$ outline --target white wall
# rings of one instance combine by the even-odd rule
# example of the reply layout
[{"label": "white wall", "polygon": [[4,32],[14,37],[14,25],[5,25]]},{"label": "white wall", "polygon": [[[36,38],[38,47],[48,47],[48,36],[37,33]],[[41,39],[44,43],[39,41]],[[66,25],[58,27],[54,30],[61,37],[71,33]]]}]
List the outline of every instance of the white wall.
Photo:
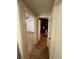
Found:
[{"label": "white wall", "polygon": [[50,21],[52,21],[51,26],[52,24],[51,33],[51,39],[49,51],[49,55],[50,59],[62,59],[61,56],[61,52],[62,54],[61,49],[62,51],[61,45],[62,47],[61,42],[62,41],[61,34],[61,29],[62,27],[61,26],[62,22],[61,24],[62,20],[62,4],[58,5],[60,6],[54,6],[53,10],[51,11],[53,11],[52,14],[53,19]]},{"label": "white wall", "polygon": [[[28,41],[28,47],[30,50],[32,47],[35,44],[38,42],[36,40],[37,40],[37,18],[36,18],[36,15],[29,9],[28,6],[24,4],[25,7],[25,13],[27,18],[28,16],[33,16],[35,18],[34,20],[34,32],[28,32],[26,31],[27,35],[26,35],[27,36],[27,41]],[[26,24],[27,25],[27,23]],[[27,14],[28,14],[28,15]],[[27,19],[26,20],[27,20]],[[26,30],[27,30],[27,29]]]},{"label": "white wall", "polygon": [[18,48],[19,46],[21,57],[20,55],[21,59],[23,54],[22,49],[23,51],[22,47],[21,34],[20,24],[19,17],[19,10],[17,10],[17,38]]},{"label": "white wall", "polygon": [[25,23],[26,25],[25,18],[25,9],[23,8],[25,8],[22,1],[18,1],[18,16],[17,23],[18,21],[17,26],[17,30],[18,34],[17,32],[18,35],[17,40],[20,51],[21,57],[21,59],[28,59],[28,50],[27,47],[28,49],[27,42],[26,37],[27,39],[26,34],[26,28],[24,27],[26,27]]}]

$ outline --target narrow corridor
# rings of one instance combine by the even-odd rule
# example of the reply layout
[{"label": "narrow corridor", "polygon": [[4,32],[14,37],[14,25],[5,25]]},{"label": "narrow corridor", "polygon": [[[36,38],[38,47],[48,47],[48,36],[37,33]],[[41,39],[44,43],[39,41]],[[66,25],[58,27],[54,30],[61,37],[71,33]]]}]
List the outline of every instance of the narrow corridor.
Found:
[{"label": "narrow corridor", "polygon": [[49,59],[49,54],[47,46],[47,36],[45,34],[41,34],[41,37],[39,41],[31,50],[29,54],[29,59]]},{"label": "narrow corridor", "polygon": [[[18,0],[18,7],[17,5],[18,9],[18,38],[17,42],[19,46],[19,49],[21,54],[21,58],[24,59],[54,59],[52,58],[57,59],[62,59],[62,51],[61,53],[62,47],[62,43],[61,45],[62,37],[61,38],[62,34],[61,32],[62,26],[62,2],[61,4],[62,0]],[[47,46],[48,44],[48,48]]]}]

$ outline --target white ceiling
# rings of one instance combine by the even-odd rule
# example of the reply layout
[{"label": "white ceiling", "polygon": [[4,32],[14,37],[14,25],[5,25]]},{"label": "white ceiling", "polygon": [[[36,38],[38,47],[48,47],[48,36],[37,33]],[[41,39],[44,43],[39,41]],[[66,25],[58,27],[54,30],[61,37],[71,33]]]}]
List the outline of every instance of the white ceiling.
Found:
[{"label": "white ceiling", "polygon": [[26,5],[37,15],[46,14],[52,13],[51,12],[53,5],[54,0],[25,0]]}]

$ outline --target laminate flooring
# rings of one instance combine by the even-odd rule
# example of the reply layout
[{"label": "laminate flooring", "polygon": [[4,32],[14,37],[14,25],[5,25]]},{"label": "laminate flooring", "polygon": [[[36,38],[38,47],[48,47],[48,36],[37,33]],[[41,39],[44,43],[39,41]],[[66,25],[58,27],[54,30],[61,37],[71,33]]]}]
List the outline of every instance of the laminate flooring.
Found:
[{"label": "laminate flooring", "polygon": [[29,59],[49,59],[49,52],[47,46],[47,36],[45,34],[41,34],[41,36],[39,42],[35,45],[33,46],[29,53]]}]

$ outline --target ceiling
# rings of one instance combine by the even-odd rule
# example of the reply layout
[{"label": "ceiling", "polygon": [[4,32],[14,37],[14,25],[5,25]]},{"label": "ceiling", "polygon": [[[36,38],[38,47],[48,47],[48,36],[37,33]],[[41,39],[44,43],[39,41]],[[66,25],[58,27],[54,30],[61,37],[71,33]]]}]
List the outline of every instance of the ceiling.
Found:
[{"label": "ceiling", "polygon": [[[54,0],[24,0],[27,6],[32,10],[35,15],[48,14],[50,14],[52,9]],[[58,0],[56,0],[56,1],[57,1]]]}]

